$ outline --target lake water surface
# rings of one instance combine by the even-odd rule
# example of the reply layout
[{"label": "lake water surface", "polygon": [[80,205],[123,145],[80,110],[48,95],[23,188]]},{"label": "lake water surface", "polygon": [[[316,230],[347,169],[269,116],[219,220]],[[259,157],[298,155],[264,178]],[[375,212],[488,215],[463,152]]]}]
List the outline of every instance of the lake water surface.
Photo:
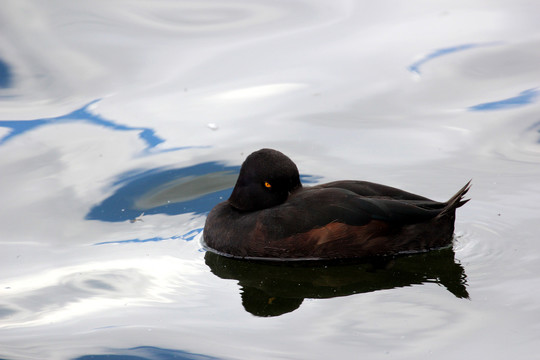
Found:
[{"label": "lake water surface", "polygon": [[[469,1],[409,2],[311,1],[52,1],[6,1],[0,15],[0,359],[531,359],[537,356],[540,338],[540,3],[521,0],[506,2]],[[296,265],[257,264],[226,259],[204,252],[200,243],[206,215],[215,204],[228,197],[244,157],[263,146],[279,149],[297,162],[305,185],[341,179],[359,179],[388,184],[444,202],[471,178],[470,202],[457,212],[455,244],[452,249],[373,262]]]}]

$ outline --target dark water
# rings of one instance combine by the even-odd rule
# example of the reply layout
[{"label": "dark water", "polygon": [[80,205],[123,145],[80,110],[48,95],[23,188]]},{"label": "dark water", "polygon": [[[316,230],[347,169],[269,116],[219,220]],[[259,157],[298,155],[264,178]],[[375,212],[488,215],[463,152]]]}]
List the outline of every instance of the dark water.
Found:
[{"label": "dark water", "polygon": [[[0,10],[0,288],[0,359],[305,359],[350,358],[383,359],[532,359],[540,342],[540,253],[538,220],[540,216],[540,27],[537,17],[540,7],[526,0],[504,4],[465,3],[315,2],[209,1],[132,1],[104,3],[9,1]],[[361,179],[388,184],[444,201],[472,177],[471,201],[458,211],[454,247],[429,253],[353,262],[276,264],[239,261],[203,252],[200,242],[207,212],[218,202],[228,197],[242,161],[250,152],[269,146],[285,152],[297,163],[304,183],[312,184],[341,179]]]}]

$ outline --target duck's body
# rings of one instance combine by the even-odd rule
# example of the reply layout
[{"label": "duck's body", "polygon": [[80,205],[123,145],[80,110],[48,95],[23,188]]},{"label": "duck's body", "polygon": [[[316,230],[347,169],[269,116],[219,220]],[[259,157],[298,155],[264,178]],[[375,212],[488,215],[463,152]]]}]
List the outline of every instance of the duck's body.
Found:
[{"label": "duck's body", "polygon": [[250,155],[242,166],[238,181],[229,200],[214,206],[207,219],[204,230],[204,241],[207,248],[223,255],[252,259],[299,260],[353,258],[429,250],[451,244],[454,230],[455,210],[466,202],[463,198],[469,187],[468,183],[447,202],[443,203],[387,186],[363,181],[339,181],[311,187],[302,187],[296,167],[288,157],[274,150],[263,149]]}]

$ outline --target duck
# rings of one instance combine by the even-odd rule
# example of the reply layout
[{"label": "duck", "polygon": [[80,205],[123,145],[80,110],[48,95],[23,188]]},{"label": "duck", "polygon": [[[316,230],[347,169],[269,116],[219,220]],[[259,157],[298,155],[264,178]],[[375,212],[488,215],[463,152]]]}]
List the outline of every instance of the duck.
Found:
[{"label": "duck", "polygon": [[470,180],[446,202],[440,202],[396,188],[376,183],[357,180],[341,180],[313,186],[302,186],[297,166],[289,157],[274,149],[263,148],[250,154],[242,164],[236,183],[229,198],[213,207],[206,218],[201,244],[207,250],[223,256],[253,260],[274,260],[278,261],[297,260],[322,260],[351,259],[415,253],[452,246],[456,210],[471,199],[463,199],[472,184]]}]

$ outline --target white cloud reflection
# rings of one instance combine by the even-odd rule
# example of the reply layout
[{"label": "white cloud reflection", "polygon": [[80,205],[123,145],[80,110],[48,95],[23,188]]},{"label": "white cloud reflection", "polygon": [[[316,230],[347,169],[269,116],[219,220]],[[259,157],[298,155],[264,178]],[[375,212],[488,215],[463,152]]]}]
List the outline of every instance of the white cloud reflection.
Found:
[{"label": "white cloud reflection", "polygon": [[183,293],[187,296],[195,290],[193,280],[197,273],[204,271],[197,260],[188,260],[170,256],[160,256],[156,258],[128,258],[99,261],[90,261],[77,265],[56,268],[21,277],[1,279],[3,284],[8,285],[0,289],[0,306],[8,315],[0,322],[0,329],[6,328],[38,326],[81,318],[93,313],[108,311],[115,311],[126,306],[144,307],[156,302],[163,303],[172,302],[171,294]]},{"label": "white cloud reflection", "polygon": [[308,87],[304,84],[296,84],[292,83],[290,84],[284,83],[286,84],[274,84],[254,86],[233,90],[226,91],[211,97],[218,100],[245,100],[266,98],[273,96],[282,95]]}]

